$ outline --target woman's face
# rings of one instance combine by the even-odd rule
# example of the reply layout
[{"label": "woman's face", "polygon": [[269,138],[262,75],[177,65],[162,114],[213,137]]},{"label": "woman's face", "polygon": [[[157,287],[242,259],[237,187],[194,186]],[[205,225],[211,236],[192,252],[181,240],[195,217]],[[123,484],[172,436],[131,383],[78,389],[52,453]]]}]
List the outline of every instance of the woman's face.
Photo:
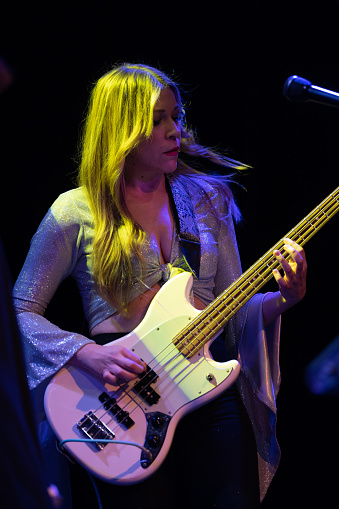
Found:
[{"label": "woman's face", "polygon": [[177,160],[181,137],[181,107],[178,103],[172,90],[167,87],[160,92],[159,98],[154,107],[153,116],[154,125],[151,138],[143,141],[127,156],[124,170],[127,181],[129,176],[136,176],[146,179],[150,179],[163,174],[174,172],[177,166]]}]

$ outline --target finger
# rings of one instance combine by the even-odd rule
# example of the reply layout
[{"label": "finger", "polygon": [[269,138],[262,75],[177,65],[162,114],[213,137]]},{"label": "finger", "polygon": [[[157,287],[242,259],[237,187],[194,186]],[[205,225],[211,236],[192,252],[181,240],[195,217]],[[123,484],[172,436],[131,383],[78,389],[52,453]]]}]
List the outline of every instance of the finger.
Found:
[{"label": "finger", "polygon": [[139,375],[136,374],[126,370],[117,364],[112,364],[112,365],[104,369],[102,375],[104,379],[110,383],[117,383],[118,380],[121,379],[125,381],[130,381],[134,379]]},{"label": "finger", "polygon": [[127,381],[133,380],[139,375],[145,371],[146,365],[143,361],[127,348],[122,347],[117,354],[109,367],[110,372],[117,377]]},{"label": "finger", "polygon": [[274,269],[273,271],[273,275],[275,279],[279,286],[279,289],[282,289],[286,287],[287,285],[284,279],[280,273],[278,269]]},{"label": "finger", "polygon": [[112,385],[116,385],[117,383],[118,378],[114,375],[107,369],[105,369],[102,374],[103,379],[107,382]]},{"label": "finger", "polygon": [[275,257],[280,264],[282,268],[287,276],[292,274],[293,272],[293,270],[291,266],[279,250],[275,250],[273,253]]},{"label": "finger", "polygon": [[306,275],[307,269],[307,264],[306,257],[304,249],[299,246],[298,244],[294,243],[297,247],[298,248],[295,248],[290,245],[285,244],[284,247],[286,251],[290,254],[293,260],[296,264],[297,265],[296,270],[296,274],[299,275],[304,271]]},{"label": "finger", "polygon": [[143,361],[132,352],[129,350],[125,348],[121,352],[124,358],[124,367],[130,371],[139,374],[146,370],[146,363]]},{"label": "finger", "polygon": [[306,265],[306,257],[305,252],[302,246],[299,245],[299,244],[288,238],[284,238],[283,241],[287,244],[291,246],[300,254],[304,261]]},{"label": "finger", "polygon": [[119,376],[123,376],[126,380],[126,373],[132,374],[133,378],[137,375],[145,371],[146,365],[143,361],[132,352],[128,349],[119,345],[113,345],[107,347],[107,352],[106,363],[105,367],[113,374]]},{"label": "finger", "polygon": [[295,263],[296,265],[296,273],[298,273],[298,274],[302,272],[304,264],[304,260],[300,253],[293,248],[292,246],[288,245],[284,245],[284,248],[289,254]]},{"label": "finger", "polygon": [[[284,249],[290,253],[290,254],[295,253],[297,253],[302,260],[303,260],[305,256],[305,252],[304,249],[295,242],[292,240],[287,238],[285,239],[284,240],[285,244],[284,245]],[[293,258],[294,260],[294,255]]]},{"label": "finger", "polygon": [[120,365],[126,370],[134,374],[140,374],[144,372],[146,368],[146,364],[138,358],[138,362],[128,358],[126,358]]},{"label": "finger", "polygon": [[302,245],[301,247],[297,242],[296,242],[291,239],[286,237],[282,240],[287,244],[291,245],[296,251],[303,251]]}]

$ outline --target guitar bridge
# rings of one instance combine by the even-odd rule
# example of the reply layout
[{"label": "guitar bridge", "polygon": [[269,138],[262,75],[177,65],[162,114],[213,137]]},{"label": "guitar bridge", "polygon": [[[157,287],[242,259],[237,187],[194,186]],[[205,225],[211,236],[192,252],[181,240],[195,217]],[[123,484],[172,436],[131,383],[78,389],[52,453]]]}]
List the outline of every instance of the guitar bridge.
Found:
[{"label": "guitar bridge", "polygon": [[111,440],[115,438],[115,434],[90,410],[77,424],[77,428],[88,438],[92,439],[94,444],[98,450],[102,450],[107,444],[98,442],[95,440]]}]

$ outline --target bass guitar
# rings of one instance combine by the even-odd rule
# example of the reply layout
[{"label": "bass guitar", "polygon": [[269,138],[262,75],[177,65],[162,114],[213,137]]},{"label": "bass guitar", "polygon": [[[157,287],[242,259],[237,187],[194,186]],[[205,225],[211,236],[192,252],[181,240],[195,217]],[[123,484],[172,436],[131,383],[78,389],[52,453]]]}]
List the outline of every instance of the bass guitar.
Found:
[{"label": "bass guitar", "polygon": [[[235,359],[221,364],[213,360],[209,351],[209,346],[230,319],[272,276],[272,270],[280,265],[272,254],[275,249],[280,250],[287,259],[289,255],[283,248],[284,243],[282,239],[228,288],[202,311],[198,311],[188,302],[193,280],[191,274],[186,272],[177,275],[168,281],[154,297],[144,319],[134,331],[116,341],[132,351],[147,364],[146,371],[136,379],[114,385],[106,384],[81,369],[65,365],[49,383],[45,393],[45,408],[48,419],[56,435],[67,452],[89,471],[106,482],[117,484],[133,484],[144,480],[153,474],[163,462],[170,448],[177,424],[184,415],[215,398],[234,383],[240,371],[240,365]],[[339,187],[285,236],[303,245],[339,210]]]}]

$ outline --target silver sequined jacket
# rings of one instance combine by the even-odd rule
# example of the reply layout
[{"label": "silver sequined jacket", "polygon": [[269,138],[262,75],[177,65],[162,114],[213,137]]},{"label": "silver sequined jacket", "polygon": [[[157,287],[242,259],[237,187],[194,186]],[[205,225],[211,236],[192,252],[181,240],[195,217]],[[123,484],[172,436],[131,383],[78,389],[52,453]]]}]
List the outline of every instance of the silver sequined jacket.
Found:
[{"label": "silver sequined jacket", "polygon": [[[50,208],[33,238],[27,258],[14,288],[14,301],[20,329],[23,337],[30,388],[35,387],[59,370],[79,348],[92,340],[80,334],[63,330],[43,317],[46,308],[61,282],[70,275],[75,279],[82,299],[84,312],[90,329],[113,314],[114,310],[96,293],[91,275],[91,256],[94,228],[92,215],[84,189],[78,188],[60,195]],[[279,353],[280,319],[265,329],[262,314],[262,295],[256,295],[228,324],[226,341],[229,351],[240,361],[242,368],[237,385],[252,422],[257,442],[261,491],[263,497],[278,466],[280,453],[275,434],[276,400],[280,382]],[[176,175],[170,181],[182,227],[192,231],[192,224],[197,226],[201,245],[200,279],[194,279],[193,294],[207,305],[234,281],[242,273],[232,219],[224,194],[210,182],[202,178]],[[142,282],[136,272],[130,301],[158,282],[163,283],[168,280],[171,266],[190,270],[182,254],[177,231],[174,227],[170,263],[161,264],[159,251],[148,235],[142,253],[147,262],[146,277]]]}]

